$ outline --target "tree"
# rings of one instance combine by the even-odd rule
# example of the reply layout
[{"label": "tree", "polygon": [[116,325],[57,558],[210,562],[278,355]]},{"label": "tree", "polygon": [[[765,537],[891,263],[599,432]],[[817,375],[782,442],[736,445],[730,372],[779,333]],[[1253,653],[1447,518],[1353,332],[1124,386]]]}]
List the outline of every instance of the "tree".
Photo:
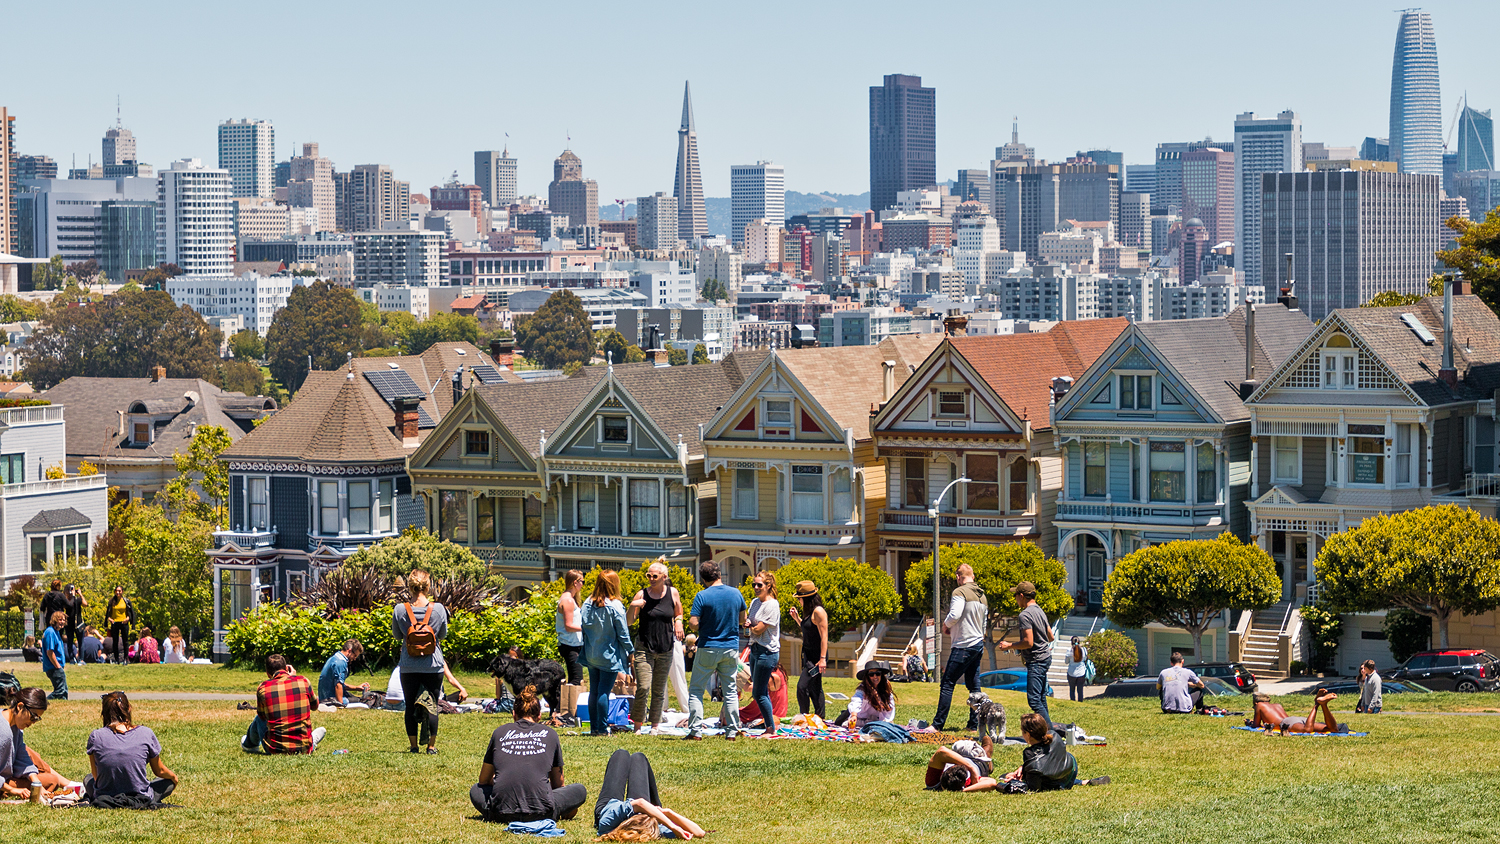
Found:
[{"label": "tree", "polygon": [[67,276],[67,272],[61,255],[53,255],[47,263],[33,265],[32,274],[33,287],[37,290],[56,290],[61,289]]},{"label": "tree", "polygon": [[264,370],[256,363],[239,360],[232,360],[222,363],[219,382],[219,386],[226,391],[243,393],[248,396],[266,395],[268,385]]},{"label": "tree", "polygon": [[729,292],[723,283],[716,279],[707,279],[704,283],[701,289],[701,297],[705,300],[712,302],[728,300],[730,296]]},{"label": "tree", "polygon": [[312,358],[312,369],[333,370],[343,366],[350,354],[360,355],[361,314],[360,300],[351,290],[320,280],[308,286],[294,286],[286,306],[276,313],[267,335],[268,365],[273,377],[292,391],[299,389],[308,374],[308,356]]},{"label": "tree", "polygon": [[1500,608],[1500,523],[1459,505],[1440,505],[1366,519],[1357,526],[1331,537],[1315,561],[1321,601],[1336,612],[1367,612],[1401,607],[1428,617],[1436,623],[1439,647],[1449,647],[1449,621],[1455,613],[1470,615]]},{"label": "tree", "polygon": [[[194,512],[202,519],[217,522],[223,522],[229,491],[229,481],[227,467],[218,457],[233,443],[223,426],[200,425],[196,429],[186,452],[173,454],[174,467],[178,474],[162,491],[163,497],[175,513]],[[192,489],[196,483],[197,493]]]},{"label": "tree", "polygon": [[596,336],[596,347],[600,353],[605,355],[608,362],[615,363],[625,363],[630,346],[626,339],[618,330],[608,329],[599,332]]},{"label": "tree", "polygon": [[1446,265],[1456,269],[1471,283],[1473,291],[1493,310],[1500,312],[1500,207],[1490,210],[1482,221],[1473,221],[1455,217],[1446,221],[1447,226],[1458,234],[1454,248],[1439,251],[1435,254]]},{"label": "tree", "polygon": [[1432,630],[1431,619],[1408,609],[1394,609],[1387,613],[1382,624],[1382,629],[1394,660],[1398,663],[1403,663],[1416,653],[1429,647]]},{"label": "tree", "polygon": [[668,347],[668,363],[672,366],[679,366],[688,365],[689,359],[688,352],[684,349],[673,347]]},{"label": "tree", "polygon": [[[997,666],[996,649],[1021,611],[1010,589],[1022,581],[1031,581],[1037,588],[1037,603],[1051,619],[1061,618],[1073,607],[1073,598],[1062,588],[1067,574],[1061,562],[1047,556],[1033,542],[1023,541],[997,544],[962,544],[941,547],[940,563],[942,580],[940,594],[945,599],[956,586],[956,571],[961,564],[968,564],[973,568],[977,583],[986,595],[989,611],[986,627],[986,642],[991,669]],[[907,569],[904,586],[908,604],[926,610],[931,607],[932,557],[928,556]]]},{"label": "tree", "polygon": [[70,305],[59,297],[48,306],[37,329],[27,343],[23,378],[39,389],[46,389],[72,376],[146,377],[156,364],[166,368],[168,377],[216,379],[222,333],[209,325],[189,307],[173,305],[170,295],[160,291],[123,290],[102,300]]},{"label": "tree", "polygon": [[4,294],[0,299],[0,323],[5,323],[40,320],[45,308],[41,303],[24,300],[13,294]]},{"label": "tree", "polygon": [[637,345],[632,344],[626,348],[624,363],[636,363],[645,362],[647,358],[645,352]]},{"label": "tree", "polygon": [[1110,679],[1134,676],[1138,662],[1138,655],[1134,641],[1128,636],[1116,630],[1105,629],[1086,637],[1084,643],[1089,660],[1095,663],[1098,679],[1106,682]]},{"label": "tree", "polygon": [[696,365],[709,363],[710,361],[705,344],[699,343],[694,347],[691,357],[691,364]]},{"label": "tree", "polygon": [[1224,609],[1257,610],[1271,605],[1281,597],[1281,585],[1275,562],[1259,547],[1245,544],[1227,532],[1212,540],[1181,540],[1144,548],[1126,556],[1117,563],[1104,586],[1103,607],[1106,616],[1120,626],[1137,628],[1153,621],[1187,630],[1193,636],[1195,651],[1202,662],[1201,635]]},{"label": "tree", "polygon": [[144,288],[159,290],[163,288],[165,281],[183,274],[183,270],[174,263],[163,263],[146,271],[141,277],[141,283]]},{"label": "tree", "polygon": [[422,321],[416,323],[403,335],[403,345],[407,354],[414,355],[419,354],[438,342],[455,342],[466,341],[472,344],[478,344],[480,334],[478,321],[475,317],[451,313],[439,312]]},{"label": "tree", "polygon": [[94,259],[67,264],[66,273],[84,287],[91,285],[102,273],[99,263]]},{"label": "tree", "polygon": [[1362,307],[1396,307],[1409,306],[1422,300],[1427,295],[1442,295],[1444,281],[1442,276],[1433,276],[1428,283],[1428,294],[1406,293],[1401,293],[1394,291],[1382,291],[1360,306]]},{"label": "tree", "polygon": [[563,289],[551,294],[534,315],[517,320],[515,331],[517,343],[526,350],[526,356],[546,369],[560,369],[570,361],[587,362],[594,354],[594,339],[590,319],[579,298],[571,290]]},{"label": "tree", "polygon": [[[838,642],[851,628],[898,616],[901,610],[900,596],[893,578],[877,567],[864,564],[852,558],[807,558],[793,560],[775,570],[782,614],[782,628],[789,631],[794,627],[789,614],[791,608],[799,603],[793,595],[796,584],[804,579],[816,584],[829,617],[828,637],[830,642]],[[753,597],[752,589],[748,585],[741,587],[748,603]]]},{"label": "tree", "polygon": [[497,589],[503,586],[504,578],[491,570],[490,566],[476,556],[467,548],[442,539],[423,529],[410,528],[399,536],[389,538],[371,546],[361,548],[344,561],[343,567],[354,572],[373,570],[392,578],[404,578],[414,569],[422,569],[436,580],[470,579],[488,584]]},{"label": "tree", "polygon": [[266,351],[265,343],[257,331],[253,329],[245,329],[235,333],[229,339],[228,344],[233,358],[238,361],[256,361],[264,359]]},{"label": "tree", "polygon": [[563,366],[561,370],[562,374],[570,378],[580,373],[584,367],[584,364],[578,361],[571,361]]}]

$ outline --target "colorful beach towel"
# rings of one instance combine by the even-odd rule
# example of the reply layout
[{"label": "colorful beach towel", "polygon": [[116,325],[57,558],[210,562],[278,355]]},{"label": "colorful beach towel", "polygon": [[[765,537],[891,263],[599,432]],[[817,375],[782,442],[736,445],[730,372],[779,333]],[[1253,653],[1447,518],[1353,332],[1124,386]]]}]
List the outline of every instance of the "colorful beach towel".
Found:
[{"label": "colorful beach towel", "polygon": [[1231,729],[1277,736],[1292,737],[1366,737],[1370,734],[1366,732],[1320,733],[1284,733],[1279,730],[1254,728],[1246,726],[1232,726]]}]

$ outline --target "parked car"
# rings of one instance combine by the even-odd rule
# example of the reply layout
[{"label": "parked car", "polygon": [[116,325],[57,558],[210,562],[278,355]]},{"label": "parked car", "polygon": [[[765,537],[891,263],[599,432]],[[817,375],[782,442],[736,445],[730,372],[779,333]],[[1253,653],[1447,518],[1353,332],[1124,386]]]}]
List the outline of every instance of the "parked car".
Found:
[{"label": "parked car", "polygon": [[[1318,689],[1325,689],[1332,693],[1357,699],[1360,693],[1359,683],[1353,679],[1330,679],[1298,690],[1295,694],[1313,696]],[[1433,691],[1413,681],[1388,679],[1382,676],[1382,694],[1419,693],[1429,693]]]},{"label": "parked car", "polygon": [[1212,676],[1200,676],[1205,685],[1205,692],[1206,696],[1225,697],[1243,696],[1249,692],[1243,691],[1235,684],[1225,679]]},{"label": "parked car", "polygon": [[1394,680],[1413,680],[1432,690],[1468,692],[1481,691],[1494,691],[1500,688],[1500,659],[1484,650],[1447,648],[1419,652],[1398,667],[1382,674],[1383,678]]},{"label": "parked car", "polygon": [[1243,663],[1231,662],[1223,663],[1211,663],[1186,666],[1201,678],[1213,677],[1222,679],[1234,685],[1241,693],[1253,693],[1257,687],[1257,681],[1253,674]]},{"label": "parked car", "polygon": [[[1119,679],[1107,685],[1103,693],[1104,697],[1120,698],[1129,697],[1159,697],[1161,692],[1157,689],[1157,676],[1140,676]],[[1205,676],[1200,678],[1204,682],[1206,696],[1239,696],[1245,694],[1235,685],[1219,677]]]},{"label": "parked car", "polygon": [[[1027,689],[1027,673],[1025,669],[1012,668],[985,672],[979,674],[977,680],[981,688],[987,688],[1025,693]],[[1048,685],[1046,691],[1047,697],[1055,696],[1052,686]]]}]

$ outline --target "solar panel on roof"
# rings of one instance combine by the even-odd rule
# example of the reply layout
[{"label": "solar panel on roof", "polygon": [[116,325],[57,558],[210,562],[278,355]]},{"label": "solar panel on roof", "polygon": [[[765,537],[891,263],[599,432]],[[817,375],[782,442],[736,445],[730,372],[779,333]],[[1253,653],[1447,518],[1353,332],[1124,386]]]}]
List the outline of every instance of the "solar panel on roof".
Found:
[{"label": "solar panel on roof", "polygon": [[504,380],[499,371],[496,367],[486,364],[479,364],[471,367],[471,371],[478,377],[482,384],[488,384],[503,383]]},{"label": "solar panel on roof", "polygon": [[[394,400],[399,397],[412,398],[425,398],[425,391],[403,370],[395,369],[386,371],[376,370],[365,371],[363,374],[387,404],[394,409]],[[434,428],[436,423],[423,407],[418,406],[418,429]]]}]

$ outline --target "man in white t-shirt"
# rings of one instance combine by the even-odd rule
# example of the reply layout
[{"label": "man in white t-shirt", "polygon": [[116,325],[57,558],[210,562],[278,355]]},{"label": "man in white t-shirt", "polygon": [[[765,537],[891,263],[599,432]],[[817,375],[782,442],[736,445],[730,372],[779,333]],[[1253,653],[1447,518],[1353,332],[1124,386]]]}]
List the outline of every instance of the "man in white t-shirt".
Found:
[{"label": "man in white t-shirt", "polygon": [[1159,674],[1157,686],[1162,695],[1161,706],[1163,713],[1185,714],[1192,713],[1196,708],[1193,692],[1197,691],[1200,700],[1206,684],[1191,670],[1184,667],[1184,658],[1181,653],[1173,652],[1170,659],[1171,665]]}]

